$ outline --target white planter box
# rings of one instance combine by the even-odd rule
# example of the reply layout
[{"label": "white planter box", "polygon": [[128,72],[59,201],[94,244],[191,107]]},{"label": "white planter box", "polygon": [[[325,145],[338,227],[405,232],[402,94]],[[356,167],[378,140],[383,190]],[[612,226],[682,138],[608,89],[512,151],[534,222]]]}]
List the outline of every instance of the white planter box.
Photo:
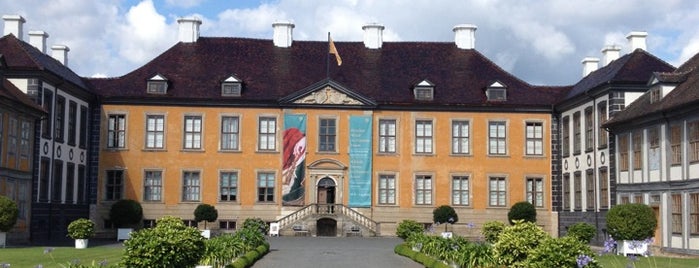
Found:
[{"label": "white planter box", "polygon": [[452,238],[453,234],[452,232],[442,232],[441,235],[443,238],[447,238],[448,239]]},{"label": "white planter box", "polygon": [[640,241],[624,240],[617,244],[617,254],[620,255],[626,256],[630,254],[648,256],[649,249],[648,251],[649,244],[644,241]]},{"label": "white planter box", "polygon": [[88,239],[75,239],[75,248],[78,249],[84,249],[88,247]]},{"label": "white planter box", "polygon": [[132,231],[133,233],[133,228],[118,228],[117,233],[117,241],[126,240],[130,238],[130,235]]},{"label": "white planter box", "polygon": [[202,230],[201,233],[202,236],[207,239],[210,239],[211,234],[211,230]]}]

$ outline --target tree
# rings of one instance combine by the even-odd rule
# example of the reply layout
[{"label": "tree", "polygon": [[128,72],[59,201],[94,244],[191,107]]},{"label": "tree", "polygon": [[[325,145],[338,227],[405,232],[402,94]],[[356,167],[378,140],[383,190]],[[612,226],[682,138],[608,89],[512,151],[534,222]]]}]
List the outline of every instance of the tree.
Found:
[{"label": "tree", "polygon": [[15,223],[16,224],[19,212],[17,205],[14,201],[4,196],[0,195],[0,232],[7,232],[14,227]]},{"label": "tree", "polygon": [[207,204],[201,204],[196,207],[196,208],[194,212],[195,220],[197,222],[205,221],[205,225],[204,229],[206,229],[206,222],[215,222],[218,217],[218,213],[215,207],[211,205]]},{"label": "tree", "polygon": [[654,233],[657,226],[657,220],[651,207],[644,204],[621,204],[613,207],[609,210],[606,218],[606,222],[609,233],[614,240],[644,240],[654,236]]},{"label": "tree", "polygon": [[455,210],[450,206],[446,205],[442,205],[434,210],[433,213],[433,222],[438,224],[441,223],[445,223],[445,232],[447,231],[447,227],[446,223],[454,224],[455,223],[459,221],[458,216]]},{"label": "tree", "polygon": [[514,222],[518,220],[523,220],[529,222],[536,223],[536,208],[530,203],[526,201],[522,201],[514,204],[508,213],[508,220],[511,225],[514,225]]},{"label": "tree", "polygon": [[143,211],[141,205],[137,201],[129,199],[122,199],[113,204],[110,210],[110,219],[114,225],[118,228],[122,228],[134,225],[140,223],[143,217]]},{"label": "tree", "polygon": [[124,248],[125,252],[123,256],[121,265],[125,267],[153,267],[157,268],[176,267],[194,267],[205,253],[205,244],[204,239],[196,228],[185,226],[180,218],[170,216],[166,216],[159,220],[154,228],[145,228],[133,233],[130,238],[124,242]]}]

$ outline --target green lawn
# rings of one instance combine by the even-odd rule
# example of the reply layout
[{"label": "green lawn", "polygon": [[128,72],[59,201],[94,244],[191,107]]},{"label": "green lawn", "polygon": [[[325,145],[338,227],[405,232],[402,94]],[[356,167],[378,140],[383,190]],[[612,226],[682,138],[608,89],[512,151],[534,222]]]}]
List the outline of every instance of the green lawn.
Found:
[{"label": "green lawn", "polygon": [[[619,267],[623,268],[627,267],[642,268],[661,268],[665,267],[678,268],[694,268],[699,267],[699,258],[680,258],[658,257],[635,257],[635,262],[626,257],[615,255],[604,255],[598,257],[598,260],[603,267],[615,268]],[[632,267],[627,265],[632,264]]]},{"label": "green lawn", "polygon": [[96,246],[85,249],[76,249],[73,247],[36,247],[14,248],[0,248],[0,264],[4,264],[9,263],[13,267],[21,267],[34,268],[41,264],[43,268],[64,267],[73,262],[77,261],[81,264],[90,265],[94,262],[94,267],[100,267],[99,263],[106,260],[106,267],[116,267],[122,256],[124,252],[123,247],[113,246]]}]

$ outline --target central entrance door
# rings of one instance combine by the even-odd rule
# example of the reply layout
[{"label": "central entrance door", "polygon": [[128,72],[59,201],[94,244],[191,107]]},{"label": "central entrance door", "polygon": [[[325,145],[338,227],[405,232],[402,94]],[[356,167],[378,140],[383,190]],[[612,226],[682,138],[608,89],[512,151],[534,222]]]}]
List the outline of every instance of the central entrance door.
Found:
[{"label": "central entrance door", "polygon": [[335,188],[336,188],[334,180],[328,177],[325,177],[318,182],[317,195],[317,203],[322,205],[325,204],[335,204]]}]

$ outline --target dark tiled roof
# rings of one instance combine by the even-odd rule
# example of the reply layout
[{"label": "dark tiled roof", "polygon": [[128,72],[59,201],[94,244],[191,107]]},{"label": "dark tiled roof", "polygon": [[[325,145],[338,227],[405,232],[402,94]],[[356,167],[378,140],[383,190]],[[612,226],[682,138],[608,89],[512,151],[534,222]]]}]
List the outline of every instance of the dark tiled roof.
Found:
[{"label": "dark tiled roof", "polygon": [[[194,43],[179,43],[138,69],[119,78],[88,79],[95,91],[107,99],[117,99],[206,101],[232,103],[275,103],[279,99],[326,79],[326,60],[329,56],[327,41],[294,41],[290,48],[276,48],[270,40],[239,38],[213,38],[203,37]],[[336,66],[334,58],[330,58],[329,78],[352,91],[365,96],[380,105],[401,106],[421,105],[428,106],[531,107],[551,106],[567,89],[560,87],[540,87],[530,85],[503,70],[477,51],[459,49],[452,43],[420,42],[384,42],[382,48],[375,50],[365,48],[363,42],[336,42],[336,47],[343,60],[342,66]],[[221,97],[220,82],[233,74],[243,81],[242,97]],[[146,80],[159,73],[170,81],[167,95],[146,95]],[[430,102],[414,101],[412,89],[415,84],[427,79],[435,85],[434,100]],[[507,86],[507,102],[487,102],[484,90],[496,80]]]},{"label": "dark tiled roof", "polygon": [[4,98],[9,100],[12,102],[20,104],[34,110],[39,111],[45,113],[43,107],[39,106],[33,101],[23,92],[16,87],[9,81],[6,79],[2,79],[1,83],[0,92],[0,98]]},{"label": "dark tiled roof", "polygon": [[636,120],[651,118],[655,115],[670,114],[672,111],[688,107],[699,108],[699,54],[697,54],[682,65],[676,71],[672,73],[676,76],[685,77],[685,79],[680,83],[670,92],[659,101],[652,103],[650,101],[650,94],[648,92],[640,97],[623,110],[615,114],[605,125],[609,127],[613,127]]},{"label": "dark tiled roof", "polygon": [[13,34],[9,34],[0,38],[0,54],[6,55],[6,61],[8,69],[23,70],[32,70],[47,71],[57,76],[66,80],[83,89],[88,89],[82,78],[75,73],[69,68],[65,66],[47,54],[43,53],[32,45],[18,39]]},{"label": "dark tiled roof", "polygon": [[578,82],[566,96],[565,100],[577,97],[583,94],[587,91],[606,84],[634,84],[645,85],[648,81],[654,72],[670,72],[674,71],[674,67],[666,62],[641,49],[637,49],[631,53],[625,55],[613,61],[607,65],[591,73]]}]

